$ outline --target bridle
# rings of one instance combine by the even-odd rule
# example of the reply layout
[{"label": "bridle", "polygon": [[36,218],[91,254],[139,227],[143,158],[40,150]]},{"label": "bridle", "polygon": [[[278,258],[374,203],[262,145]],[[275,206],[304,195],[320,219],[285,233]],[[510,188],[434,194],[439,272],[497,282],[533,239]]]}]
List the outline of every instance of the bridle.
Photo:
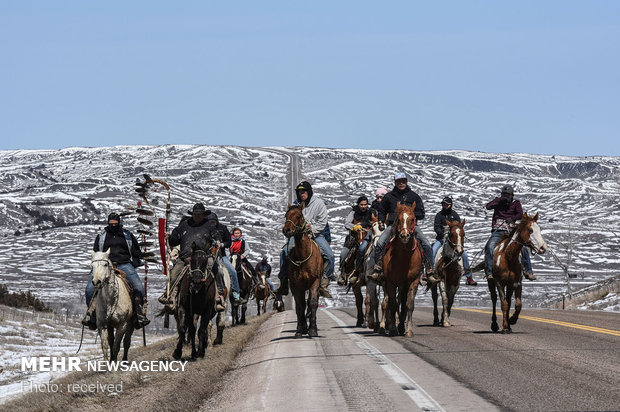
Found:
[{"label": "bridle", "polygon": [[[444,246],[442,249],[442,257],[449,258],[451,259],[448,262],[444,263],[444,266],[448,266],[453,263],[459,260],[462,255],[457,254],[456,249],[457,244],[451,241],[450,234],[451,226],[448,226],[448,230],[445,231],[444,236]],[[450,249],[451,253],[448,252],[448,249]]]},{"label": "bridle", "polygon": [[[284,234],[289,240],[291,236],[298,235],[303,235],[308,233],[309,231],[306,227],[306,223],[305,217],[301,213],[302,220],[302,224],[298,225],[292,220],[288,217],[288,213],[287,211],[286,223],[290,222],[294,229],[292,234]],[[296,261],[291,258],[290,249],[288,240],[286,244],[287,251],[287,255],[290,262],[294,265],[298,267],[302,264],[307,261],[312,257],[313,251],[313,246],[315,242],[311,238],[310,250],[310,254],[304,260]]]},{"label": "bridle", "polygon": [[105,262],[107,269],[107,276],[95,286],[95,290],[97,291],[103,288],[104,285],[111,285],[112,289],[109,296],[110,300],[108,303],[109,307],[113,307],[111,311],[108,311],[108,315],[116,310],[118,305],[119,297],[119,288],[118,281],[112,262],[108,259],[97,259],[91,261],[91,265],[97,262]]},{"label": "bridle", "polygon": [[201,281],[204,282],[211,276],[212,276],[212,272],[208,269],[207,271],[208,259],[209,254],[208,253],[204,251],[199,249],[192,252],[196,254],[201,254],[207,257],[206,259],[207,263],[205,266],[205,270],[198,267],[197,268],[193,268],[189,271],[192,276],[195,272],[201,275]]}]

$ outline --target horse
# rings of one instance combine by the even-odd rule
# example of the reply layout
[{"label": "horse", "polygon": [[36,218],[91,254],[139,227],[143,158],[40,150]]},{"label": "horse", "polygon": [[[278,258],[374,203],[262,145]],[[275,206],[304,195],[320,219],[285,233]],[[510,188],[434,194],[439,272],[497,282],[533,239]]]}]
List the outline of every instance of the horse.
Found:
[{"label": "horse", "polygon": [[[384,223],[379,221],[377,215],[371,215],[371,229],[372,237],[364,254],[363,261],[363,270],[366,286],[366,316],[368,329],[372,329],[376,332],[380,332],[379,311],[379,296],[381,287],[371,276],[374,267],[373,258],[376,245],[381,235],[385,229]],[[383,327],[386,325],[383,322]]]},{"label": "horse", "polygon": [[[360,227],[360,229],[350,231],[350,235],[352,240],[349,254],[345,258],[342,269],[342,273],[345,280],[348,280],[355,275],[357,277],[357,281],[349,283],[354,293],[357,312],[357,320],[356,327],[366,327],[365,316],[363,309],[364,298],[362,295],[361,287],[366,285],[366,281],[365,276],[362,276],[363,270],[356,265],[358,249],[368,233],[370,229],[365,229]],[[356,224],[360,222],[354,220],[352,224]],[[360,270],[362,273],[356,273]]]},{"label": "horse", "polygon": [[103,252],[92,252],[93,284],[98,291],[95,297],[95,308],[97,329],[100,337],[104,360],[116,361],[120,350],[121,340],[123,343],[123,361],[126,361],[131,343],[131,337],[134,330],[135,317],[129,287],[123,272],[115,268],[109,258],[110,250]]},{"label": "horse", "polygon": [[[383,258],[386,283],[385,289],[388,296],[389,319],[389,335],[394,337],[397,333],[409,337],[413,337],[413,321],[412,316],[414,308],[414,301],[422,272],[422,257],[421,246],[417,244],[415,233],[416,220],[414,213],[416,203],[411,206],[399,204],[396,210],[397,218],[392,227],[393,238]],[[397,311],[399,316],[398,332],[396,328],[396,315]]]},{"label": "horse", "polygon": [[[271,294],[271,288],[266,281],[266,277],[265,273],[261,273],[259,279],[259,283],[255,286],[254,295],[256,300],[257,308],[257,315],[261,315],[261,305],[262,307],[262,312],[266,314],[267,306],[267,302]],[[260,304],[262,300],[262,305]]]},{"label": "horse", "polygon": [[[451,326],[449,319],[455,295],[459,287],[460,278],[463,273],[462,255],[464,250],[464,246],[465,230],[464,232],[465,218],[460,223],[455,221],[448,221],[445,227],[443,244],[438,251],[435,260],[435,269],[440,282],[431,286],[432,297],[434,306],[433,316],[434,316],[433,326],[443,325],[445,327]],[[438,302],[438,286],[441,293],[442,303],[443,309],[440,322],[438,315],[437,300]]]},{"label": "horse", "polygon": [[[223,343],[223,332],[225,328],[225,320],[227,308],[228,307],[227,303],[228,301],[226,297],[231,290],[231,277],[232,275],[225,264],[217,258],[218,262],[218,269],[222,276],[224,284],[224,295],[222,298],[222,302],[224,306],[224,310],[221,312],[217,312],[216,321],[215,319],[216,329],[216,336],[213,342],[214,345],[221,344]],[[220,251],[213,249],[213,254],[217,256]],[[209,323],[209,328],[210,330],[213,324]]]},{"label": "horse", "polygon": [[[493,309],[491,329],[495,332],[499,330],[496,314],[497,293],[500,297],[503,317],[502,333],[511,333],[511,325],[516,324],[522,307],[521,297],[522,291],[522,265],[519,258],[523,247],[530,247],[534,253],[542,254],[546,251],[547,246],[542,236],[540,227],[537,223],[539,213],[532,217],[525,213],[517,226],[498,243],[494,250],[492,273],[493,277],[488,279],[488,285],[491,296]],[[513,292],[515,296],[515,307],[514,314],[509,318],[510,306]]]},{"label": "horse", "polygon": [[[295,244],[287,253],[290,264],[288,268],[288,275],[291,291],[294,298],[297,317],[297,327],[295,337],[299,338],[304,334],[314,337],[318,336],[316,321],[316,313],[318,305],[318,292],[320,280],[323,272],[323,259],[317,244],[310,236],[306,221],[302,213],[304,206],[293,205],[289,207],[285,215],[286,220],[282,230],[287,239],[294,238]],[[308,307],[309,317],[309,326],[306,318],[306,303]],[[306,290],[308,293],[307,304],[305,297]]]},{"label": "horse", "polygon": [[[208,342],[208,327],[210,320],[214,317],[216,312],[215,308],[216,288],[215,276],[212,271],[214,260],[211,248],[203,249],[193,243],[190,264],[190,271],[183,276],[178,289],[178,296],[175,317],[177,325],[178,339],[176,348],[173,353],[173,358],[179,360],[182,355],[182,348],[187,334],[191,345],[191,358],[204,357]],[[198,350],[196,350],[196,330],[199,318],[201,323],[198,329]]]},{"label": "horse", "polygon": [[240,290],[240,296],[243,302],[241,305],[235,305],[234,300],[231,293],[230,298],[231,308],[232,326],[246,323],[247,302],[249,298],[251,290],[252,276],[251,272],[248,270],[239,254],[232,254],[231,259],[232,264],[235,268],[240,267],[240,270],[237,272]]}]

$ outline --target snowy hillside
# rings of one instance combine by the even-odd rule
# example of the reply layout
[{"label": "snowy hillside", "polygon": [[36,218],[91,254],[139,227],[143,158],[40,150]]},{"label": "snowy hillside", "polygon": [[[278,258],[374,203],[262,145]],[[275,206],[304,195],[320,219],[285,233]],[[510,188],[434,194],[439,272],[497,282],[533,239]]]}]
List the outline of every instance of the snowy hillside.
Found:
[{"label": "snowy hillside", "polygon": [[[277,253],[284,240],[280,230],[286,205],[288,149],[302,160],[302,174],[315,186],[315,193],[327,201],[334,238],[332,244],[337,256],[344,236],[342,220],[359,194],[371,195],[379,184],[391,189],[391,177],[396,170],[405,171],[426,204],[427,217],[422,223],[423,230],[432,238],[432,221],[443,195],[454,197],[455,208],[467,221],[467,248],[472,259],[482,247],[489,233],[491,214],[483,208],[505,182],[513,184],[526,212],[541,212],[540,224],[549,247],[565,262],[569,243],[573,244],[573,261],[569,270],[578,277],[571,279],[573,290],[619,272],[618,232],[611,223],[620,219],[620,159],[611,157],[581,158],[519,154],[506,155],[455,151],[433,152],[341,150],[308,148],[270,149],[217,146],[133,146],[106,148],[71,148],[58,151],[0,151],[0,265],[2,272],[0,279],[12,290],[36,290],[37,295],[49,302],[78,307],[89,269],[90,250],[95,237],[104,225],[107,213],[134,207],[139,199],[133,182],[145,172],[172,185],[173,227],[193,203],[202,201],[231,227],[240,224],[248,241],[252,263],[265,253],[274,258],[274,267],[278,264]],[[534,258],[534,267],[539,281],[526,283],[524,304],[529,306],[565,290],[564,274],[550,254]],[[486,287],[460,289],[458,304],[488,305]],[[164,277],[153,269],[149,275],[151,297],[163,290]],[[132,230],[139,227],[135,216],[128,216],[124,224]],[[165,200],[161,193],[156,195],[156,207],[163,208]],[[348,296],[337,299],[335,304],[348,303]]]}]

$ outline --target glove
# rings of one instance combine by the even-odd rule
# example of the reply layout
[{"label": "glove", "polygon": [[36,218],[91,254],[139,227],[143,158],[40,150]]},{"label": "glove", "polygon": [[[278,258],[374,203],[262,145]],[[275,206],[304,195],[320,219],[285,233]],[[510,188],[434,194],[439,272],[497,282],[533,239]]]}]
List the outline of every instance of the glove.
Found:
[{"label": "glove", "polygon": [[359,224],[357,224],[353,226],[352,230],[354,231],[358,231],[362,230],[362,226]]},{"label": "glove", "polygon": [[508,198],[502,197],[499,202],[499,205],[507,205],[511,202],[510,201]]}]

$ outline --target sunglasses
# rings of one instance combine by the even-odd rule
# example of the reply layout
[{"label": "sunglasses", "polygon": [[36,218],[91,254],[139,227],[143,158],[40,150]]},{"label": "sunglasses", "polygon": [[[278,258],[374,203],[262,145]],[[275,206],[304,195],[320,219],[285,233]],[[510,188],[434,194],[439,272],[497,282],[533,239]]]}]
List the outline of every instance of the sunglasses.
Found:
[{"label": "sunglasses", "polygon": [[379,199],[383,198],[385,196],[381,195],[377,195],[376,198]]},{"label": "sunglasses", "polygon": [[407,183],[407,179],[398,179],[394,182],[397,184]]}]

